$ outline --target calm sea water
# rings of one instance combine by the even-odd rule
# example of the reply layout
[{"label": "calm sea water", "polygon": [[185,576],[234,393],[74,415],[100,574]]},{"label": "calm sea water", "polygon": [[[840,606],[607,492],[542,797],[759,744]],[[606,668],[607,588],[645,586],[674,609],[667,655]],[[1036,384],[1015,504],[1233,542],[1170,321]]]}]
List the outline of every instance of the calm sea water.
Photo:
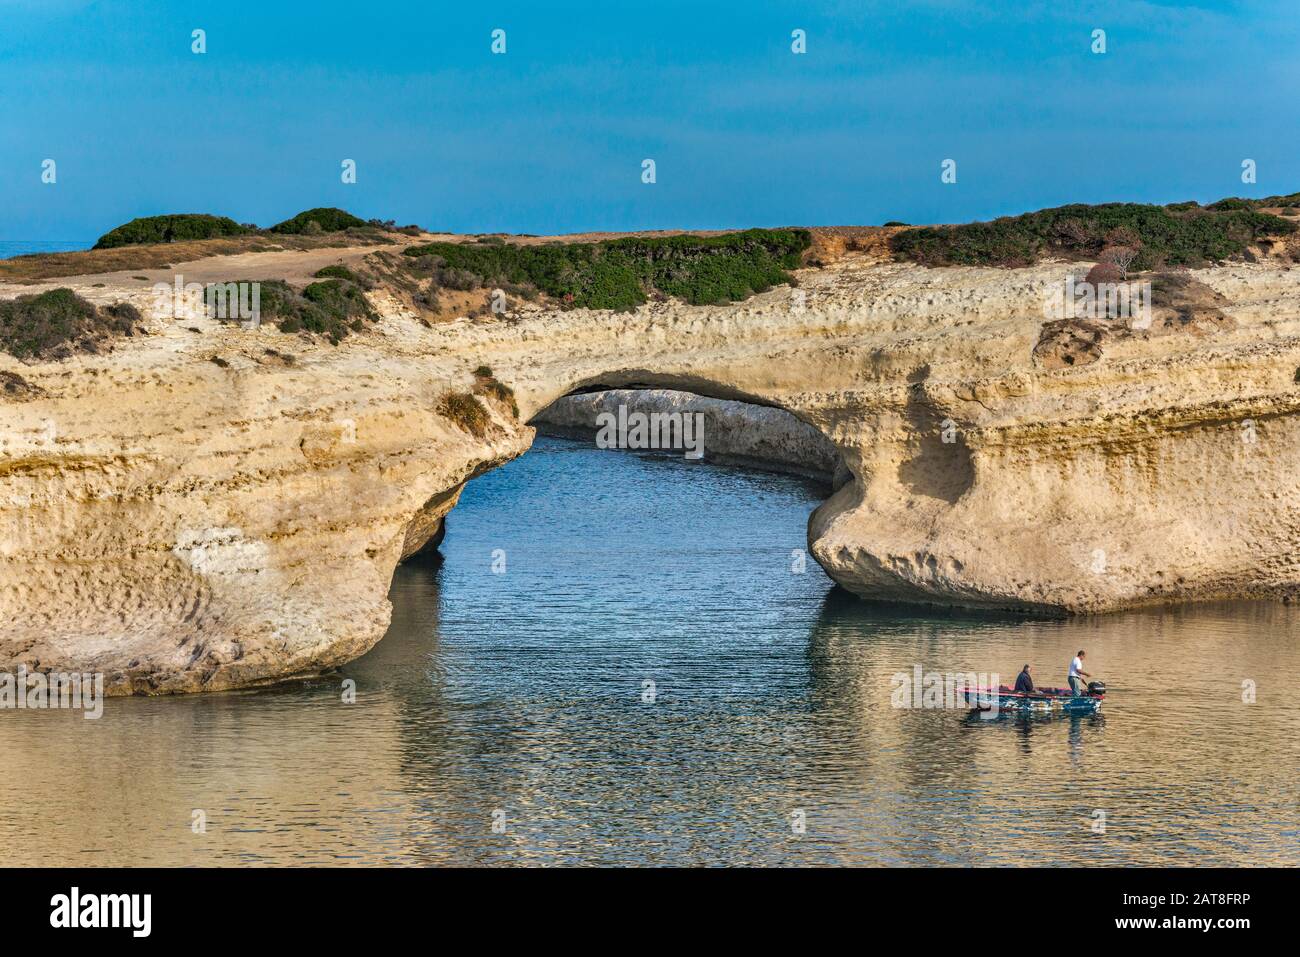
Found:
[{"label": "calm sea water", "polygon": [[50,252],[66,252],[86,250],[91,248],[93,241],[58,241],[36,240],[0,240],[0,259],[26,254]]},{"label": "calm sea water", "polygon": [[[11,864],[756,864],[761,865],[1300,864],[1300,702],[1300,617],[1287,605],[1235,604],[1066,621],[964,616],[873,606],[838,592],[814,563],[792,572],[792,550],[804,547],[806,520],[823,491],[803,481],[540,438],[532,453],[471,483],[451,517],[441,563],[403,566],[393,582],[394,622],[385,640],[340,675],[271,689],[185,698],[110,700],[99,722],[66,713],[0,712],[0,842]],[[891,676],[910,669],[998,671],[1009,679],[1026,660],[1056,683],[1079,646],[1111,689],[1100,717],[969,722],[962,711],[900,711],[890,705]],[[341,703],[342,679],[356,681],[357,703]],[[1246,679],[1256,682],[1256,703],[1241,700]],[[206,834],[191,828],[196,809],[206,814]]]}]

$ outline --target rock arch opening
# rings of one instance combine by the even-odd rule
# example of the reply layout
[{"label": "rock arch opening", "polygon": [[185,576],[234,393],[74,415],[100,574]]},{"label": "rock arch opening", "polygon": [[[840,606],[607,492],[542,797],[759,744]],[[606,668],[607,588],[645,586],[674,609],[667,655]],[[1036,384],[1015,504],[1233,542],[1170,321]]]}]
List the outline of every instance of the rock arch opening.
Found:
[{"label": "rock arch opening", "polygon": [[[800,415],[771,400],[715,380],[688,375],[661,374],[640,369],[625,369],[592,375],[553,386],[544,393],[520,396],[521,418],[539,435],[581,440],[604,448],[677,454],[703,462],[799,476],[824,484],[827,498],[853,479],[841,451],[821,430]],[[475,471],[464,483],[435,495],[418,511],[407,528],[400,561],[435,555],[445,533],[445,523],[467,482],[502,463],[498,462]]]},{"label": "rock arch opening", "polygon": [[632,382],[616,388],[601,382],[576,388],[540,409],[528,422],[541,433],[594,441],[599,447],[641,451],[680,452],[687,458],[800,475],[822,481],[833,489],[842,485],[847,474],[839,449],[817,429],[789,411],[769,403],[731,397],[725,389],[697,391]]}]

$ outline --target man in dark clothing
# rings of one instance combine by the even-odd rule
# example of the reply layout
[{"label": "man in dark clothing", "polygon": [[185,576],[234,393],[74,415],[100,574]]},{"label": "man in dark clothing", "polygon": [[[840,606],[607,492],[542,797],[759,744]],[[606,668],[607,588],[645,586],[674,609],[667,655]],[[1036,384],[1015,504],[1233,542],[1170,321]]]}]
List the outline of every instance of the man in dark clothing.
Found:
[{"label": "man in dark clothing", "polygon": [[1032,694],[1035,690],[1030,674],[1030,664],[1025,664],[1022,670],[1018,675],[1015,686],[1015,692],[1019,693]]}]

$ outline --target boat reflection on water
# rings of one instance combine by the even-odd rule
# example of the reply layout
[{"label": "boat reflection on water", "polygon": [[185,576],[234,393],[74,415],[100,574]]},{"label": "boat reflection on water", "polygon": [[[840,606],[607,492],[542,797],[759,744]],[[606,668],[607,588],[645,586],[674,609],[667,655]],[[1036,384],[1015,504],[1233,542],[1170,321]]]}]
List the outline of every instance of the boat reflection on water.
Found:
[{"label": "boat reflection on water", "polygon": [[967,725],[999,727],[1014,726],[1019,729],[1030,729],[1036,726],[1068,724],[1074,730],[1085,723],[1094,728],[1105,727],[1105,716],[1101,711],[1088,714],[1071,714],[1058,712],[1002,711],[995,713],[971,709],[962,720]]},{"label": "boat reflection on water", "polygon": [[1059,730],[1064,726],[1071,758],[1076,761],[1082,757],[1082,750],[1089,738],[1084,732],[1099,732],[1105,728],[1106,718],[1102,712],[1087,714],[1068,714],[1048,712],[999,712],[993,715],[972,710],[961,720],[965,727],[985,727],[1003,732],[1012,731],[1016,735],[1022,752],[1028,755],[1035,742],[1054,748],[1059,746],[1060,740]]}]

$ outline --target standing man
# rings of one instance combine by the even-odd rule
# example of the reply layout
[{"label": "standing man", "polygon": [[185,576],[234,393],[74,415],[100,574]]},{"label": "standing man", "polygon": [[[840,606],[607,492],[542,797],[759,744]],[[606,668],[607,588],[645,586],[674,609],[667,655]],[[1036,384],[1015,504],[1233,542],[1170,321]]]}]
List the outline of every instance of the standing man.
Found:
[{"label": "standing man", "polygon": [[1084,650],[1079,650],[1070,665],[1068,679],[1073,696],[1081,696],[1084,691],[1084,678],[1091,678],[1090,674],[1083,670],[1083,660],[1086,656]]}]

